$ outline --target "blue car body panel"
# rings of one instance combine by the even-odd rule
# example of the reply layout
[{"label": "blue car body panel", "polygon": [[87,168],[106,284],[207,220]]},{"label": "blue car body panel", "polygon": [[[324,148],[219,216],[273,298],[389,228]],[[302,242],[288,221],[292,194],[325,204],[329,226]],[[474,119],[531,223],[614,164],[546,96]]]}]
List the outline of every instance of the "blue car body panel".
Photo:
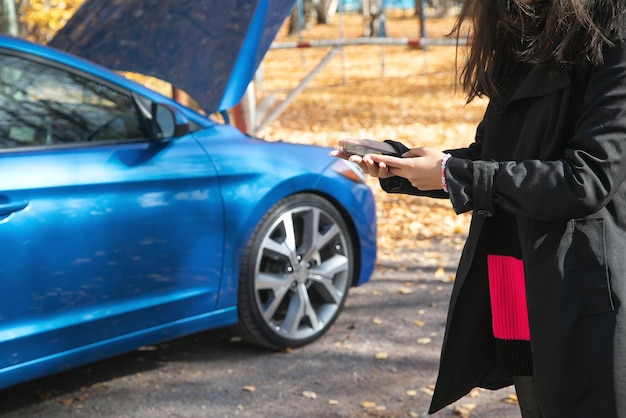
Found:
[{"label": "blue car body panel", "polygon": [[[239,265],[249,237],[262,217],[274,203],[287,196],[304,191],[315,192],[337,202],[345,210],[358,233],[360,250],[365,256],[361,262],[361,270],[356,285],[365,283],[372,274],[376,259],[376,217],[375,204],[370,188],[364,184],[352,183],[328,167],[334,162],[328,158],[328,149],[313,146],[276,142],[269,143],[250,137],[243,136],[232,126],[217,125],[195,135],[205,147],[220,175],[220,181],[225,208],[225,233],[226,239],[224,257],[223,287],[234,291],[225,292],[218,303],[218,308],[234,304],[237,297],[235,290],[239,272]],[[350,193],[337,193],[340,189],[350,190]]]},{"label": "blue car body panel", "polygon": [[[7,215],[0,227],[4,245],[0,273],[5,280],[4,290],[0,295],[0,336],[1,346],[0,365],[8,366],[32,360],[49,352],[61,352],[123,334],[129,334],[214,309],[220,284],[221,254],[210,248],[220,248],[223,243],[223,207],[215,173],[196,141],[189,139],[169,143],[157,153],[153,148],[160,144],[134,144],[63,151],[55,150],[53,156],[44,151],[0,155],[0,202],[26,202],[26,209]],[[10,347],[28,348],[19,350]]]},{"label": "blue car body panel", "polygon": [[254,230],[266,212],[282,198],[304,192],[320,194],[335,204],[353,230],[360,259],[355,285],[366,283],[373,271],[376,257],[376,215],[373,194],[365,184],[347,179],[333,168],[343,161],[327,157],[328,150],[320,147],[265,141],[247,136],[230,126],[219,124],[163,96],[89,61],[46,47],[0,35],[0,54],[15,54],[71,71],[178,110],[197,128],[183,136],[163,143],[148,140],[0,150],[0,234],[3,243],[0,270],[3,290],[0,294],[0,388],[190,333],[237,323],[237,288],[243,253]]}]

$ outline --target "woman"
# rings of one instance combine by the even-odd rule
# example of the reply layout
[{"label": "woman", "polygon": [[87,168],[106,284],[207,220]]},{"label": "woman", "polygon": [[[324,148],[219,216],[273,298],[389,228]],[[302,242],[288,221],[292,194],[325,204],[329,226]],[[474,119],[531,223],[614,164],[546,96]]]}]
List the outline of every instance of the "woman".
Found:
[{"label": "woman", "polygon": [[443,152],[427,147],[409,149],[400,143],[389,141],[404,158],[373,154],[361,157],[334,150],[331,155],[353,160],[367,173],[379,178],[384,191],[449,198],[456,213],[473,212],[467,243],[463,251],[451,297],[438,378],[430,409],[433,413],[468,393],[475,386],[493,389],[515,384],[523,417],[568,418],[626,417],[626,318],[622,302],[626,297],[626,88],[625,0],[466,0],[453,33],[459,34],[469,21],[473,40],[460,80],[469,100],[485,95],[490,101],[470,147]]}]

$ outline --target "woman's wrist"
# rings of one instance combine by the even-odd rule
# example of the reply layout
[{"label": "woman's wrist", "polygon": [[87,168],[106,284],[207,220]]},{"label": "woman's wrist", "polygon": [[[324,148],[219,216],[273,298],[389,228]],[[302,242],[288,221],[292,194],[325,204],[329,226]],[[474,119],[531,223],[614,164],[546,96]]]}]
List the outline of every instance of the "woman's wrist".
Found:
[{"label": "woman's wrist", "polygon": [[445,153],[441,161],[441,183],[443,191],[447,193],[448,191],[447,183],[445,173],[446,166],[448,161],[451,156],[450,154],[446,153]]}]

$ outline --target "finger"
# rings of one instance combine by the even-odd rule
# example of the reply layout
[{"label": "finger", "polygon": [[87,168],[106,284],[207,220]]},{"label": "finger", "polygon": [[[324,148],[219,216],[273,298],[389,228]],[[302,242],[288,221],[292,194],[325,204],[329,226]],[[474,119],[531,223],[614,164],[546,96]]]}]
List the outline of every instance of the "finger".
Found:
[{"label": "finger", "polygon": [[385,176],[389,171],[389,167],[387,166],[383,163],[379,163],[378,166],[378,175],[381,176]]},{"label": "finger", "polygon": [[371,154],[367,154],[362,157],[363,161],[368,165],[373,165],[377,163],[373,160],[373,159]]},{"label": "finger", "polygon": [[363,159],[361,156],[357,155],[349,155],[349,160],[353,162],[358,164],[362,164],[363,163]]},{"label": "finger", "polygon": [[334,157],[340,158],[345,160],[349,160],[351,156],[351,154],[348,154],[340,150],[331,150],[328,154],[329,156]]},{"label": "finger", "polygon": [[334,157],[338,157],[341,152],[338,150],[332,150],[327,154],[330,156]]},{"label": "finger", "polygon": [[379,154],[372,154],[368,155],[371,161],[379,165],[383,164],[387,167],[396,167],[402,164],[402,158]]},{"label": "finger", "polygon": [[[365,164],[370,172],[374,172],[378,173],[380,168],[381,168],[381,163],[376,161],[372,158],[372,154],[366,154],[363,158],[362,160]],[[382,162],[382,166],[387,167],[387,165],[383,163]]]}]

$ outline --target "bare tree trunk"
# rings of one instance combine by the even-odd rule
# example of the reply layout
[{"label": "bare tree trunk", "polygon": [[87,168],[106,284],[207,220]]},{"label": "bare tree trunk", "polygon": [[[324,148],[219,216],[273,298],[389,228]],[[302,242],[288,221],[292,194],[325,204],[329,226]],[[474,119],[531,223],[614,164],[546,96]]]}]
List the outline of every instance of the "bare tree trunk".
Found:
[{"label": "bare tree trunk", "polygon": [[414,5],[415,15],[418,16],[423,12],[423,1],[421,0],[414,0]]},{"label": "bare tree trunk", "polygon": [[311,19],[315,11],[315,7],[314,2],[317,0],[299,0],[294,8],[290,17],[289,28],[288,35],[294,35],[298,34],[300,30],[307,28],[310,26]]},{"label": "bare tree trunk", "polygon": [[364,37],[386,37],[386,17],[383,0],[363,0],[364,33]]},{"label": "bare tree trunk", "polygon": [[1,6],[2,8],[2,32],[14,36],[18,36],[18,30],[16,9],[15,0],[2,0]]},{"label": "bare tree trunk", "polygon": [[298,34],[301,28],[300,17],[300,12],[298,6],[296,5],[292,11],[290,16],[288,34],[289,36],[293,36]]},{"label": "bare tree trunk", "polygon": [[415,0],[415,15],[418,16],[419,27],[420,35],[421,38],[426,38],[427,34],[425,26],[425,10],[424,4],[425,0]]},{"label": "bare tree trunk", "polygon": [[368,37],[372,36],[371,20],[370,9],[370,0],[363,0],[362,3],[362,11],[364,26],[363,36]]},{"label": "bare tree trunk", "polygon": [[317,0],[316,8],[317,10],[317,24],[330,24],[337,11],[338,5],[338,0]]}]

